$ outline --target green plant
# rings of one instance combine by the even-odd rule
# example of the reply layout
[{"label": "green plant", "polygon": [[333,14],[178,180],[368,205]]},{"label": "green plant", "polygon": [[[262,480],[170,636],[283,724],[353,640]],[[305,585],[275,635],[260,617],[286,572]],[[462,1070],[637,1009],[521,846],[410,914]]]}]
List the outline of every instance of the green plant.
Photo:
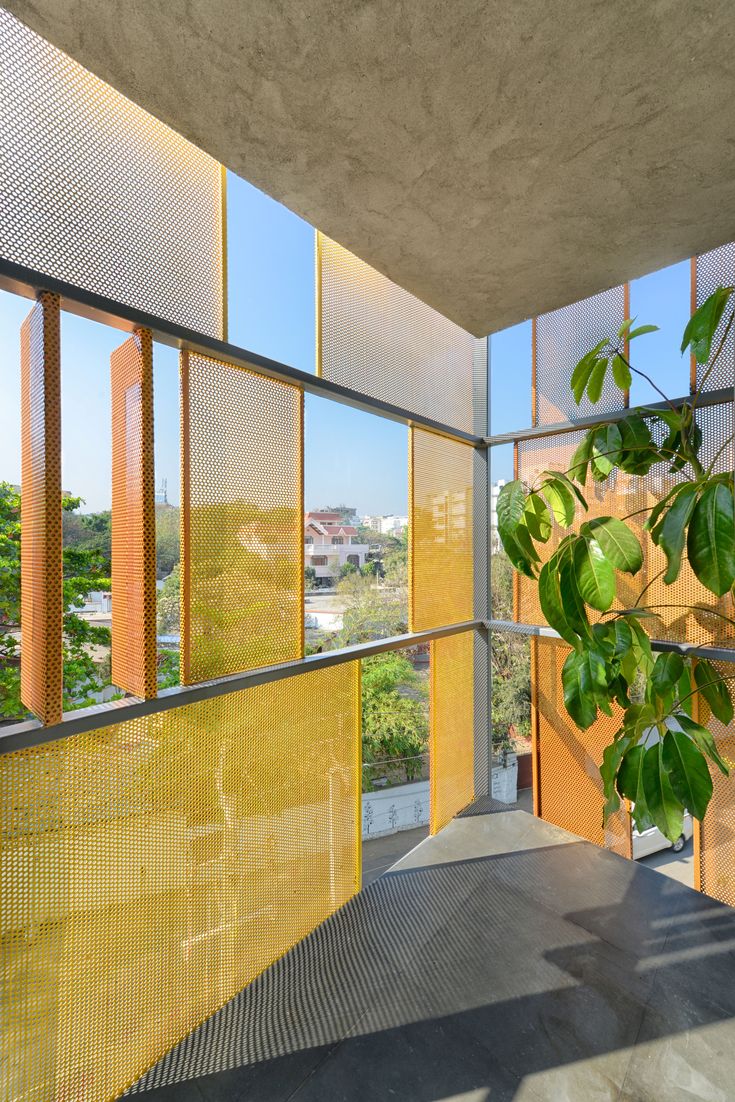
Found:
[{"label": "green plant", "polygon": [[[565,707],[580,730],[592,726],[600,710],[611,717],[614,702],[622,708],[622,723],[604,754],[601,768],[605,818],[620,808],[620,798],[628,799],[639,830],[654,824],[673,842],[681,833],[684,808],[701,820],[713,791],[707,757],[725,774],[730,771],[718,752],[712,732],[694,717],[694,702],[697,698],[699,721],[710,713],[726,725],[733,720],[733,704],[727,681],[708,660],[691,661],[676,653],[653,654],[645,625],[661,606],[643,603],[652,578],[628,607],[615,607],[619,573],[635,577],[645,561],[641,542],[624,519],[606,515],[582,522],[578,532],[566,535],[543,566],[537,546],[550,540],[554,522],[568,530],[588,504],[581,490],[589,477],[604,484],[617,469],[631,475],[646,475],[655,464],[663,464],[676,482],[649,511],[643,528],[665,555],[664,584],[676,582],[685,556],[698,580],[718,598],[732,592],[735,581],[735,507],[733,471],[717,472],[717,462],[734,440],[732,435],[708,464],[701,458],[702,436],[695,414],[700,394],[734,327],[735,287],[719,287],[692,316],[684,332],[680,351],[690,350],[700,365],[707,365],[698,387],[687,402],[675,404],[656,387],[667,405],[662,409],[640,408],[619,421],[596,425],[585,434],[567,471],[545,470],[531,487],[516,479],[502,488],[498,502],[498,527],[503,546],[516,569],[537,582],[540,606],[549,625],[572,647],[562,672]],[[598,401],[609,369],[618,388],[628,390],[634,373],[649,378],[629,363],[629,342],[657,329],[651,325],[636,327],[628,318],[614,337],[604,339],[581,358],[569,380],[577,405],[585,393],[594,404]],[[588,608],[601,613],[598,623],[590,623]],[[635,699],[634,687],[643,681],[642,699]],[[713,354],[712,349],[717,329],[723,333]]]},{"label": "green plant", "polygon": [[384,767],[393,760],[407,782],[412,780],[421,773],[421,755],[426,753],[428,742],[428,692],[425,678],[419,677],[407,656],[393,652],[371,657],[362,661],[362,740],[365,784],[370,791],[376,770],[368,768],[375,762]]}]

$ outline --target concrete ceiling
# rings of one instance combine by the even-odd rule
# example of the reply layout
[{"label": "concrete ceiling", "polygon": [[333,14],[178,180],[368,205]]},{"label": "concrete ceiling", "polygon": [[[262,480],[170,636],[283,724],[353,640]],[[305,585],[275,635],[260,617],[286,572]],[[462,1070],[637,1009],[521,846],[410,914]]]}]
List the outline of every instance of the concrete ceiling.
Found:
[{"label": "concrete ceiling", "polygon": [[417,0],[115,0],[5,0],[23,21],[232,169],[476,335],[482,335],[735,238],[735,22],[731,0]]}]

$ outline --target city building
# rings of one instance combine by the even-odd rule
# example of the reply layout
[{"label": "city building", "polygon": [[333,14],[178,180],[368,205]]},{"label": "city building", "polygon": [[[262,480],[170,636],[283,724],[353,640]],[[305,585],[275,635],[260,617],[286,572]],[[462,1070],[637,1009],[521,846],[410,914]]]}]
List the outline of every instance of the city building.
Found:
[{"label": "city building", "polygon": [[399,536],[408,528],[409,518],[405,515],[397,515],[390,514],[386,515],[366,515],[362,517],[362,522],[363,526],[382,535],[388,535]]},{"label": "city building", "polygon": [[315,570],[317,586],[322,587],[331,585],[338,581],[343,567],[349,564],[360,570],[364,566],[369,549],[368,545],[360,542],[357,527],[343,523],[338,513],[317,511],[306,513],[304,527],[304,555],[305,567],[311,567]]}]

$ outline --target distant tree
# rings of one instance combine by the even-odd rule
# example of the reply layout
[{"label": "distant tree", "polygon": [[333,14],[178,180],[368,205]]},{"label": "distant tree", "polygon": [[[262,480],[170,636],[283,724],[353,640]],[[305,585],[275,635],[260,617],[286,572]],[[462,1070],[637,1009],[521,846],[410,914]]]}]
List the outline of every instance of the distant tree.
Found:
[{"label": "distant tree", "polygon": [[399,563],[394,563],[386,574],[383,584],[379,585],[374,577],[363,575],[357,571],[348,574],[338,583],[338,592],[345,600],[346,606],[343,616],[343,627],[338,636],[338,645],[343,646],[401,634],[407,630],[408,610],[407,569]]},{"label": "distant tree", "polygon": [[[531,713],[529,640],[525,637],[504,632],[494,632],[492,640],[492,711],[493,745],[496,750],[513,749],[515,736],[529,736]],[[492,598],[492,615],[495,620],[513,620],[513,568],[505,552],[496,552],[491,558]]]},{"label": "distant tree", "polygon": [[178,507],[160,503],[156,508],[156,561],[157,577],[160,579],[168,577],[180,560],[180,511]]},{"label": "distant tree", "polygon": [[317,575],[315,568],[311,566],[307,566],[304,571],[305,587],[307,591],[313,590],[316,586]]},{"label": "distant tree", "polygon": [[[63,706],[66,711],[96,703],[95,693],[110,683],[109,672],[110,630],[106,627],[89,623],[73,610],[83,604],[92,591],[110,589],[109,554],[105,549],[105,523],[101,520],[86,527],[90,543],[83,540],[63,546],[63,635],[62,648],[63,670]],[[18,718],[28,713],[20,699],[20,612],[21,565],[20,560],[20,493],[7,482],[0,482],[0,718]],[[81,504],[81,498],[65,497],[61,500],[65,527],[86,528],[68,525],[68,519]]]},{"label": "distant tree", "polygon": [[165,580],[158,592],[157,617],[159,634],[164,635],[178,633],[180,625],[180,568],[177,564]]},{"label": "distant tree", "polygon": [[174,650],[161,648],[158,653],[157,660],[157,682],[160,689],[176,686],[180,683],[180,659],[179,652]]},{"label": "distant tree", "polygon": [[359,573],[358,568],[354,563],[346,562],[340,567],[339,575],[339,579],[343,580],[351,575]]},{"label": "distant tree", "polygon": [[[362,663],[362,681],[363,761],[365,765],[395,761],[406,780],[410,781],[420,774],[422,766],[421,755],[426,754],[428,742],[428,692],[425,679],[418,675],[406,655],[393,652],[365,659]],[[377,770],[366,769],[365,774],[366,787],[370,788]]]}]

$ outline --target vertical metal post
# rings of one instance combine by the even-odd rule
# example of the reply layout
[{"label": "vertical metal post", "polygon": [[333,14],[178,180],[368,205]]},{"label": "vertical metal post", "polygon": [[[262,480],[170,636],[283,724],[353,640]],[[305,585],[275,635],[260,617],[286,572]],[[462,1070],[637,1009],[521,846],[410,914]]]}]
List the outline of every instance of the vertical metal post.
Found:
[{"label": "vertical metal post", "polygon": [[[490,630],[484,629],[475,633],[474,658],[474,785],[476,798],[490,794],[492,768]],[[490,449],[475,449],[473,477],[474,610],[475,618],[486,622],[490,620],[490,552],[489,531],[490,509]],[[480,436],[489,429],[489,337],[477,342],[473,375],[473,431]]]}]

